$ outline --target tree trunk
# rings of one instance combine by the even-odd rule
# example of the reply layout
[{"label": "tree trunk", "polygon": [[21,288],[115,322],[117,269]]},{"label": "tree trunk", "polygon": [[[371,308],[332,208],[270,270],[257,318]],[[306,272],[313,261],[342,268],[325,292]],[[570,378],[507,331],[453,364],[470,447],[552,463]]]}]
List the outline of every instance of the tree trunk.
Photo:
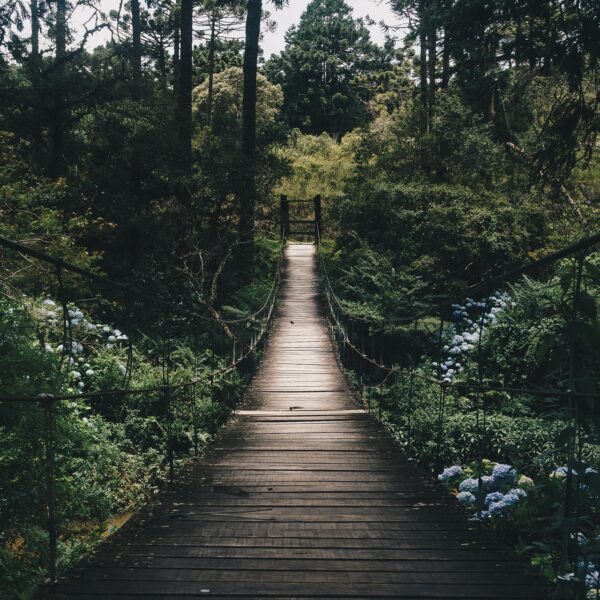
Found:
[{"label": "tree trunk", "polygon": [[419,34],[420,54],[419,59],[420,81],[420,94],[422,106],[421,128],[423,134],[429,132],[428,105],[428,87],[427,76],[428,72],[427,65],[427,23],[426,12],[424,4],[424,0],[421,0],[419,7]]},{"label": "tree trunk", "polygon": [[428,65],[429,79],[428,102],[428,111],[429,109],[428,119],[431,126],[435,102],[436,88],[437,49],[437,31],[432,17],[429,20],[428,45],[429,58]]},{"label": "tree trunk", "polygon": [[31,54],[29,64],[30,75],[33,93],[32,104],[33,108],[31,126],[32,126],[33,154],[37,161],[40,157],[40,153],[42,146],[41,109],[40,71],[39,50],[39,44],[40,24],[38,0],[31,0],[30,4],[31,20]]},{"label": "tree trunk", "polygon": [[497,83],[496,68],[497,70],[497,61],[496,57],[499,39],[496,35],[492,35],[489,43],[488,66],[488,75],[490,82],[488,106],[488,119],[490,123],[495,124],[497,113],[496,107]]},{"label": "tree trunk", "polygon": [[158,65],[159,74],[160,80],[160,86],[163,91],[167,91],[167,69],[166,58],[165,41],[163,36],[161,33],[159,42]]},{"label": "tree trunk", "polygon": [[56,45],[56,56],[57,60],[63,61],[66,53],[66,0],[57,0],[56,27],[56,37],[55,41]]},{"label": "tree trunk", "polygon": [[246,27],[246,41],[244,54],[243,75],[244,79],[243,100],[242,149],[246,164],[242,187],[240,223],[240,236],[244,246],[243,252],[247,262],[246,275],[251,278],[254,256],[253,246],[254,214],[256,199],[255,163],[256,157],[256,114],[258,57],[262,7],[262,0],[248,0]]},{"label": "tree trunk", "polygon": [[39,57],[39,34],[40,24],[39,17],[38,0],[31,0],[30,4],[31,20],[31,57],[33,62],[36,63]]},{"label": "tree trunk", "polygon": [[140,5],[139,0],[131,0],[132,34],[132,47],[133,79],[133,98],[137,100],[141,99],[141,79],[142,75],[141,56],[141,34],[140,11]]},{"label": "tree trunk", "polygon": [[191,174],[191,158],[192,150],[191,146],[192,130],[192,46],[193,24],[193,0],[181,0],[180,35],[180,40],[179,91],[180,148],[182,162],[181,167],[185,175]]},{"label": "tree trunk", "polygon": [[208,81],[207,120],[208,126],[212,128],[213,99],[214,95],[214,81],[215,59],[217,9],[213,7],[211,18],[211,24],[209,48],[208,61]]},{"label": "tree trunk", "polygon": [[173,51],[173,89],[176,96],[178,98],[179,83],[180,61],[180,30],[178,26],[174,28]]},{"label": "tree trunk", "polygon": [[55,178],[59,178],[65,171],[64,156],[64,103],[62,93],[64,83],[66,52],[66,0],[57,0],[56,9],[55,42],[55,57],[56,63],[54,89],[54,108],[53,123],[51,129],[52,146],[51,167],[51,175]]},{"label": "tree trunk", "polygon": [[[133,204],[130,219],[130,226],[124,242],[129,245],[130,264],[132,268],[137,268],[141,255],[141,246],[142,234],[140,226],[140,218],[144,210],[142,199],[142,173],[138,140],[134,136],[132,142],[131,180],[133,195]],[[131,0],[132,42],[132,98],[138,103],[142,97],[142,60],[141,37],[140,6],[139,0]]]},{"label": "tree trunk", "polygon": [[444,34],[444,38],[442,54],[442,68],[441,85],[441,89],[447,89],[449,84],[450,74],[450,57],[449,44],[447,38],[448,35],[446,31]]}]

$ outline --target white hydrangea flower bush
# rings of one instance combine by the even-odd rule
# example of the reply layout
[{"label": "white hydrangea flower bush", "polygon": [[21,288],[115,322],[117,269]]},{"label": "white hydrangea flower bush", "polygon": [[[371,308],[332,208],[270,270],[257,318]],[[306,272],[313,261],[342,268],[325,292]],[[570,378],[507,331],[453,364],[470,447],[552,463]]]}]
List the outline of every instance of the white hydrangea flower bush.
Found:
[{"label": "white hydrangea flower bush", "polygon": [[[80,308],[72,304],[68,305],[65,316],[62,307],[55,299],[47,298],[40,301],[32,301],[29,309],[41,325],[40,332],[44,351],[62,358],[66,363],[66,372],[64,393],[72,394],[83,393],[94,389],[94,381],[109,368],[113,369],[122,376],[126,376],[126,352],[129,342],[128,336],[118,329],[108,324],[96,322]],[[64,333],[65,325],[68,332],[66,345]]]}]

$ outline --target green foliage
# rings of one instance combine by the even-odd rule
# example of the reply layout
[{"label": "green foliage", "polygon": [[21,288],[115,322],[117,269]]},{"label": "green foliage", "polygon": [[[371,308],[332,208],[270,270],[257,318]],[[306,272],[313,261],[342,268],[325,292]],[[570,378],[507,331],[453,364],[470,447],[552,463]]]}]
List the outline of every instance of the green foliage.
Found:
[{"label": "green foliage", "polygon": [[[239,192],[241,183],[239,173],[239,165],[243,163],[241,139],[243,96],[243,70],[238,67],[231,67],[215,75],[212,97],[209,93],[208,80],[193,90],[193,113],[198,126],[195,133],[194,144],[202,171],[202,176],[212,194],[219,198],[233,191]],[[272,84],[260,73],[257,78],[257,142],[260,149],[258,165],[258,183],[264,196],[268,194],[283,167],[283,162],[274,151],[274,146],[285,141],[285,131],[278,119],[283,101],[283,94],[280,86]],[[212,103],[210,124],[208,121],[209,108],[209,99]]]},{"label": "green foliage", "polygon": [[318,195],[327,200],[336,200],[342,197],[348,181],[354,177],[355,173],[354,156],[360,142],[360,135],[353,133],[345,135],[339,143],[326,132],[319,135],[304,135],[297,131],[292,135],[288,145],[278,150],[283,159],[289,161],[290,174],[282,179],[276,188],[274,192],[285,194],[290,198],[312,198]]},{"label": "green foliage", "polygon": [[421,279],[432,286],[428,293],[452,293],[453,289],[461,289],[507,264],[517,263],[527,256],[527,251],[538,242],[536,224],[542,218],[536,206],[520,206],[499,195],[481,192],[477,193],[460,186],[417,184],[381,184],[362,188],[360,196],[346,199],[336,205],[340,232],[336,245],[343,264],[354,264],[367,247],[385,257],[398,276]]},{"label": "green foliage", "polygon": [[325,132],[338,137],[365,123],[368,119],[366,104],[373,96],[373,91],[361,78],[372,72],[391,69],[392,56],[373,43],[363,20],[352,18],[352,9],[342,0],[312,0],[303,14],[297,27],[293,26],[286,34],[286,48],[281,54],[270,59],[265,68],[271,80],[282,85],[284,93],[284,114],[291,127],[301,129],[304,133],[318,134]]}]

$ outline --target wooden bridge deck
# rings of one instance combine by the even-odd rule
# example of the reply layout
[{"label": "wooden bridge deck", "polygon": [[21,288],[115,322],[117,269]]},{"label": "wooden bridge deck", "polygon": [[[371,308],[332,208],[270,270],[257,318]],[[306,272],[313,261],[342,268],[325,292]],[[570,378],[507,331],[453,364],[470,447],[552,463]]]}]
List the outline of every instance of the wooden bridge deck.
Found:
[{"label": "wooden bridge deck", "polygon": [[193,597],[261,598],[533,599],[549,597],[539,579],[527,573],[524,562],[496,543],[486,540],[439,488],[406,464],[384,431],[358,406],[338,366],[319,298],[316,264],[313,246],[291,245],[288,250],[280,305],[267,351],[244,405],[205,457],[121,530],[94,557],[53,590],[53,597],[88,598],[170,598]]}]

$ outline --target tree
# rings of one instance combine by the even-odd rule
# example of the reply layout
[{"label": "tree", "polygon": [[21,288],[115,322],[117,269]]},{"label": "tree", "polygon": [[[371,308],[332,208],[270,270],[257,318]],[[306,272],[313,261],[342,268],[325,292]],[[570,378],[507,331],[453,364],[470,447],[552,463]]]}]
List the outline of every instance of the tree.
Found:
[{"label": "tree", "polygon": [[[220,0],[205,0],[199,8],[196,24],[199,29],[199,37],[204,37],[206,41],[203,49],[196,46],[194,60],[195,73],[198,84],[207,77],[209,91],[206,117],[209,124],[212,119],[212,94],[213,82],[215,73],[231,66],[241,66],[240,53],[244,45],[238,38],[243,26],[245,13],[244,6],[236,1],[224,3]],[[221,60],[219,55],[224,55],[224,60]]]},{"label": "tree", "polygon": [[180,5],[180,50],[179,73],[179,87],[178,91],[179,97],[180,141],[180,152],[182,163],[182,172],[189,176],[191,172],[192,160],[192,119],[191,115],[192,105],[192,55],[193,33],[193,0],[181,0]]},{"label": "tree", "polygon": [[280,55],[270,60],[265,69],[272,80],[282,85],[285,98],[284,113],[290,125],[308,133],[317,134],[326,132],[339,137],[368,120],[367,102],[373,97],[374,89],[360,81],[363,76],[378,70],[391,68],[393,57],[371,41],[369,32],[363,20],[352,18],[352,9],[342,0],[313,0],[308,6],[297,27],[293,27],[286,33],[286,48]]},{"label": "tree", "polygon": [[[232,208],[228,198],[233,190],[241,193],[240,171],[239,166],[244,160],[241,145],[243,102],[243,70],[239,67],[232,67],[215,74],[212,90],[207,79],[193,90],[193,112],[195,124],[194,147],[203,149],[197,162],[212,201],[210,207],[202,206],[203,210],[209,209],[208,219],[214,222],[210,235],[214,235],[226,209]],[[258,195],[267,195],[272,184],[271,177],[278,173],[281,160],[274,154],[274,147],[283,141],[284,128],[280,124],[280,114],[283,95],[280,87],[269,82],[264,75],[257,74],[257,107],[256,134],[257,146],[260,150],[256,158],[254,183]],[[209,102],[213,104],[214,110],[212,122],[208,124],[206,117]]]},{"label": "tree", "polygon": [[131,0],[131,12],[132,34],[132,51],[133,77],[132,81],[133,85],[133,96],[138,101],[141,97],[142,60],[141,37],[140,0]]},{"label": "tree", "polygon": [[[240,207],[240,236],[242,244],[246,244],[245,253],[248,264],[251,268],[245,271],[250,276],[254,260],[253,254],[254,230],[254,215],[256,200],[256,113],[258,58],[262,12],[262,0],[247,0],[247,12],[243,69],[244,80],[243,91],[242,142],[242,150],[245,161],[242,179],[242,187]],[[287,0],[272,0],[276,7],[281,7]]]}]

